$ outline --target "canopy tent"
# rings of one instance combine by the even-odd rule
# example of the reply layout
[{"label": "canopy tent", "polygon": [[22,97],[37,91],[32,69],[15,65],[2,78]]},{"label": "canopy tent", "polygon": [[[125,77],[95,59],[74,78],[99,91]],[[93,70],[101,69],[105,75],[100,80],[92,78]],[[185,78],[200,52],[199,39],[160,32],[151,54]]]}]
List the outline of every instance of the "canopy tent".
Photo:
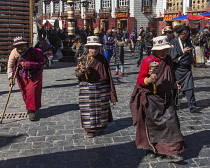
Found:
[{"label": "canopy tent", "polygon": [[206,12],[208,13],[202,13],[199,15],[206,17],[210,17],[210,12]]},{"label": "canopy tent", "polygon": [[172,18],[172,20],[186,20],[184,19],[193,20],[197,20],[202,19],[205,17],[203,16],[195,15],[189,14],[185,14],[187,15],[183,15],[178,17]]}]

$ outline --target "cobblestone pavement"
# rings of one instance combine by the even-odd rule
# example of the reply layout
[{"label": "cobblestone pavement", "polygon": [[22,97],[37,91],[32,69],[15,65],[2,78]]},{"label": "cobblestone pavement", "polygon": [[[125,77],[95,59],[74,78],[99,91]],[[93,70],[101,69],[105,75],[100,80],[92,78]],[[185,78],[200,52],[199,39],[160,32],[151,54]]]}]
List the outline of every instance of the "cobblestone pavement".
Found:
[{"label": "cobblestone pavement", "polygon": [[[127,50],[125,58],[125,76],[114,76],[115,83],[119,101],[113,109],[114,122],[110,123],[104,134],[100,134],[94,138],[88,140],[85,136],[85,133],[80,124],[80,116],[77,97],[78,95],[78,82],[74,75],[75,63],[61,62],[55,61],[52,69],[45,69],[43,75],[44,76],[43,85],[42,107],[39,113],[39,120],[33,123],[27,119],[17,120],[4,120],[0,127],[0,168],[138,168],[177,168],[210,167],[210,116],[209,112],[210,96],[209,68],[202,68],[198,67],[194,68],[196,98],[198,106],[202,107],[202,113],[196,114],[191,114],[187,108],[186,98],[181,98],[181,108],[178,112],[182,132],[185,136],[185,139],[189,149],[182,154],[185,160],[178,164],[172,163],[168,163],[163,159],[157,158],[150,160],[146,159],[144,150],[136,149],[134,142],[135,136],[135,127],[132,126],[131,114],[129,108],[129,101],[139,69],[135,65],[136,59],[132,58],[131,53]],[[25,112],[25,107],[23,102],[17,84],[15,86],[6,112]],[[7,79],[6,74],[0,74],[1,83],[0,84],[0,109],[3,109],[8,92]],[[113,60],[110,65],[113,73],[114,69]]]}]

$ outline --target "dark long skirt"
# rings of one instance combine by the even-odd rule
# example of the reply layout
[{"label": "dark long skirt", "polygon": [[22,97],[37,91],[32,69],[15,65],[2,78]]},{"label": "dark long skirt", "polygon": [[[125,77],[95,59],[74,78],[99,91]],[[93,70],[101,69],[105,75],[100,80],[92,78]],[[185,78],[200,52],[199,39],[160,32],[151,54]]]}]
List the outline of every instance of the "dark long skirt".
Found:
[{"label": "dark long skirt", "polygon": [[111,113],[109,99],[110,101],[110,85],[108,84],[96,83],[80,82],[79,104],[81,115],[81,119],[82,127],[88,130],[87,132],[93,132],[97,130],[106,128],[106,127],[110,121],[109,118]]},{"label": "dark long skirt", "polygon": [[[145,113],[146,135],[150,146],[146,145],[147,143],[142,142],[141,137],[138,137],[136,143],[138,148],[141,148],[152,149],[156,152],[160,154],[164,154],[169,155],[180,153],[186,150],[186,144],[185,146],[183,135],[181,134],[179,122],[178,117],[176,113],[175,105],[173,99],[172,94],[173,93],[169,92],[168,93],[147,95],[147,100],[148,104],[147,104]],[[137,135],[140,130],[138,126],[139,125],[137,122]],[[145,146],[143,145],[141,144],[145,144]],[[140,144],[142,145],[137,145]]]}]

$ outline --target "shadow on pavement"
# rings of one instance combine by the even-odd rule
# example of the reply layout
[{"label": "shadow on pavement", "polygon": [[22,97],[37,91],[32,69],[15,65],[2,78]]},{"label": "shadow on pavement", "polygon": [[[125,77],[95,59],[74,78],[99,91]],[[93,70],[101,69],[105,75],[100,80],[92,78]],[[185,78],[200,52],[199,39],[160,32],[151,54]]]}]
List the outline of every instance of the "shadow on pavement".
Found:
[{"label": "shadow on pavement", "polygon": [[137,168],[144,156],[144,151],[136,149],[134,142],[127,143],[116,145],[101,147],[94,148],[90,149],[83,149],[75,150],[75,147],[73,146],[69,148],[70,151],[39,155],[19,158],[6,160],[0,162],[0,167],[5,168],[11,168],[15,167],[26,168]]},{"label": "shadow on pavement", "polygon": [[103,135],[110,134],[115,132],[119,132],[117,131],[122,130],[131,126],[132,126],[132,119],[131,117],[127,117],[127,118],[118,119],[113,121],[113,125],[112,126],[108,126],[108,128],[103,131]]},{"label": "shadow on pavement", "polygon": [[38,114],[38,118],[46,118],[56,115],[61,114],[66,112],[79,110],[79,104],[66,104],[64,105],[52,106],[44,109],[40,109],[40,110]]},{"label": "shadow on pavement", "polygon": [[185,141],[187,145],[188,149],[184,152],[183,151],[182,155],[186,161],[182,162],[180,162],[180,165],[184,165],[188,164],[189,168],[190,166],[194,167],[193,164],[196,164],[190,159],[194,159],[198,158],[199,160],[198,156],[201,157],[209,157],[210,143],[210,132],[209,130],[205,130],[200,132],[194,133],[190,135],[185,136]]},{"label": "shadow on pavement", "polygon": [[[8,86],[8,91],[2,91],[1,90],[0,95],[7,94],[9,93],[9,88]],[[12,94],[13,93],[20,92],[20,90],[12,90],[11,96]],[[6,100],[6,97],[5,98]]]},{"label": "shadow on pavement", "polygon": [[[209,107],[210,105],[210,99],[203,99],[201,100],[196,100],[196,104],[199,108],[200,106],[200,110],[202,113],[202,110]],[[182,102],[184,103],[181,103],[180,107],[181,105],[181,108],[188,108],[188,103],[186,102]]]},{"label": "shadow on pavement", "polygon": [[14,141],[15,143],[17,139],[22,137],[27,135],[25,134],[17,134],[19,135],[7,136],[0,136],[0,148],[7,145],[13,143]]},{"label": "shadow on pavement", "polygon": [[56,85],[52,85],[43,87],[43,89],[50,88],[56,88],[65,87],[69,87],[79,85],[79,84],[77,81],[76,83],[62,84]]}]

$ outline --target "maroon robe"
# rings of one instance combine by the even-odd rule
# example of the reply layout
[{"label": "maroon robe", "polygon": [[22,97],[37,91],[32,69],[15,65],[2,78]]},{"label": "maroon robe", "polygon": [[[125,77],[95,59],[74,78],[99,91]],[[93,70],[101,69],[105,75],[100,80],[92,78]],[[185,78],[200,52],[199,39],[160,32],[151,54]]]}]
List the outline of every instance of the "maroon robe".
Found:
[{"label": "maroon robe", "polygon": [[[173,64],[169,55],[163,60],[161,60],[159,68],[157,71],[157,75],[158,79],[156,83],[157,89],[157,94],[153,94],[153,88],[152,84],[147,85],[143,86],[136,85],[132,94],[130,102],[130,107],[132,114],[133,120],[133,124],[137,125],[136,138],[136,144],[137,148],[152,149],[156,152],[160,154],[164,154],[169,155],[180,153],[186,149],[183,137],[180,131],[180,127],[171,90],[173,89],[175,84],[174,79]],[[144,63],[149,66],[149,65],[146,59],[150,60],[152,63],[156,58],[153,56],[148,56],[142,63],[142,67]],[[147,72],[145,76],[149,73]]]},{"label": "maroon robe", "polygon": [[[44,56],[42,50],[31,47],[28,50],[25,54],[24,53],[15,65],[19,67],[17,75],[17,81],[24,101],[26,105],[26,109],[29,110],[37,111],[41,106],[42,83],[42,76],[44,61]],[[24,66],[20,66],[20,62],[24,62]]]}]

